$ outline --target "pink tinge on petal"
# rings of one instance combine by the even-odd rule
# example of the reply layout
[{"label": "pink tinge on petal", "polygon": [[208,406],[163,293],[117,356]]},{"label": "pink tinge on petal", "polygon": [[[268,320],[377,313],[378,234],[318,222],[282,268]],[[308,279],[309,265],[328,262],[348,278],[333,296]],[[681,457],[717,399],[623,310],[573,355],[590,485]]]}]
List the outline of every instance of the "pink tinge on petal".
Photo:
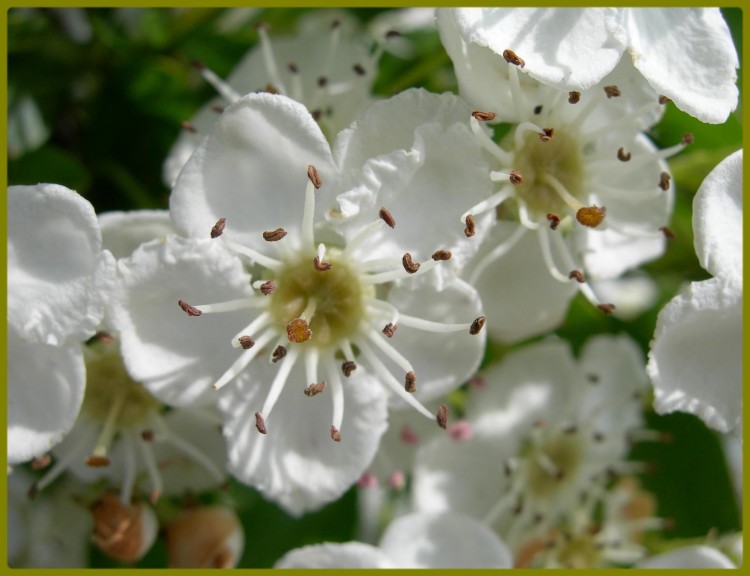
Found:
[{"label": "pink tinge on petal", "polygon": [[415,431],[409,426],[406,423],[401,429],[400,434],[400,438],[403,443],[411,445],[415,445],[418,444],[419,438]]},{"label": "pink tinge on petal", "polygon": [[377,487],[378,481],[376,477],[370,472],[364,472],[357,482],[357,487],[364,489],[371,489]]},{"label": "pink tinge on petal", "polygon": [[471,424],[467,420],[456,422],[448,426],[448,432],[452,439],[457,442],[464,442],[470,440],[474,434],[474,430]]},{"label": "pink tinge on petal", "polygon": [[403,490],[406,485],[406,476],[402,470],[398,469],[393,472],[389,478],[388,483],[391,489],[398,491]]}]

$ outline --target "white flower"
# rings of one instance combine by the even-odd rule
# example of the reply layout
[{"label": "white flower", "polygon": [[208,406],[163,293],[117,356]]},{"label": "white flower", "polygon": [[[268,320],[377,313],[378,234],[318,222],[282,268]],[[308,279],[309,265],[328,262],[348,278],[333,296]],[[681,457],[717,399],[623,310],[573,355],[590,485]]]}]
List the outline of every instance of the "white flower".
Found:
[{"label": "white flower", "polygon": [[412,499],[417,509],[427,511],[457,511],[479,519],[495,527],[512,548],[535,534],[542,534],[580,505],[580,498],[585,496],[591,508],[596,505],[603,481],[612,473],[630,472],[635,464],[624,460],[632,434],[638,433],[641,422],[640,398],[646,384],[640,352],[626,337],[597,336],[586,344],[577,363],[573,359],[569,347],[561,341],[548,341],[522,348],[504,358],[500,364],[490,367],[481,376],[486,386],[473,391],[467,400],[466,417],[473,433],[462,438],[437,438],[419,448],[414,470]]},{"label": "white flower", "polygon": [[462,515],[447,512],[442,514],[415,513],[397,518],[387,527],[377,547],[359,542],[330,543],[308,546],[290,551],[275,564],[275,568],[508,568],[512,566],[511,554],[507,547],[489,528],[473,519]]},{"label": "white flower", "polygon": [[702,569],[731,569],[740,567],[720,551],[715,548],[704,545],[692,545],[678,548],[649,557],[637,563],[635,568],[670,568],[675,569],[679,568]]},{"label": "white flower", "polygon": [[734,431],[741,435],[742,419],[742,150],[729,156],[713,170],[703,182],[693,201],[693,224],[696,252],[701,265],[715,277],[704,281],[691,283],[663,308],[658,317],[647,368],[655,389],[654,407],[659,414],[674,411],[690,412],[700,417],[711,427],[723,432]]},{"label": "white flower", "polygon": [[727,25],[718,8],[685,8],[675,9],[631,8],[536,9],[502,8],[460,8],[438,10],[438,26],[450,53],[451,35],[459,35],[466,48],[466,59],[456,70],[462,92],[471,89],[471,97],[493,94],[494,77],[489,72],[499,64],[503,51],[510,49],[524,57],[528,74],[543,83],[564,90],[585,90],[597,84],[612,71],[626,50],[633,64],[655,90],[674,101],[677,107],[705,122],[723,123],[736,107],[738,99],[737,79],[738,57]]},{"label": "white flower", "polygon": [[[430,419],[436,417],[421,404],[456,387],[477,368],[483,350],[484,333],[474,336],[483,323],[477,293],[448,270],[429,283],[460,240],[459,234],[420,223],[419,200],[435,202],[434,221],[448,221],[441,203],[453,207],[450,193],[462,177],[480,179],[487,171],[469,159],[479,150],[461,148],[473,139],[465,123],[424,124],[431,139],[426,142],[393,127],[391,141],[372,134],[404,119],[366,116],[335,148],[336,157],[305,107],[281,95],[253,94],[230,106],[181,172],[171,200],[171,215],[182,232],[204,240],[169,239],[144,246],[120,267],[124,279],[118,305],[125,359],[132,373],[163,400],[184,405],[204,398],[234,380],[219,399],[228,420],[223,430],[230,444],[230,471],[297,514],[338,497],[368,467],[386,425],[386,399],[408,403]],[[413,91],[402,98],[431,119],[457,109],[456,97]],[[433,153],[441,159],[454,141],[453,158],[468,157],[465,169],[459,164],[444,184],[429,178]],[[335,193],[356,188],[363,200],[336,203]],[[309,399],[327,387],[333,408],[321,399]],[[237,256],[251,263],[253,283]],[[176,302],[190,316],[205,316],[198,321],[179,314]],[[425,280],[414,290],[408,285],[421,277]],[[216,317],[212,312],[234,312]]]}]

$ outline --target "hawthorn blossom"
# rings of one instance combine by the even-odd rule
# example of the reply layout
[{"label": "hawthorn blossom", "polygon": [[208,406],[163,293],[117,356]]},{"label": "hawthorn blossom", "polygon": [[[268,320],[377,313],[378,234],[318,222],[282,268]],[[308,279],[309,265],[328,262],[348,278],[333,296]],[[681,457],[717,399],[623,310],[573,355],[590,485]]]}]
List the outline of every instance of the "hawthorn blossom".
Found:
[{"label": "hawthorn blossom", "polygon": [[644,569],[649,568],[667,568],[676,569],[680,568],[699,569],[728,569],[739,568],[741,564],[737,564],[721,551],[713,547],[705,545],[694,545],[676,548],[669,551],[651,556],[637,563],[635,567]]},{"label": "hawthorn blossom", "polygon": [[489,529],[481,523],[467,516],[446,512],[440,514],[414,513],[400,517],[391,522],[383,534],[377,547],[359,542],[317,544],[296,549],[287,553],[275,564],[274,568],[510,568],[512,564],[511,554],[506,545]]},{"label": "hawthorn blossom", "polygon": [[693,224],[695,248],[701,266],[714,277],[687,285],[659,312],[647,368],[655,389],[654,408],[659,413],[682,411],[696,414],[709,426],[721,432],[734,432],[741,435],[742,421],[742,165],[743,152],[739,150],[726,158],[706,177],[693,200]]},{"label": "hawthorn blossom", "polygon": [[[543,83],[565,91],[583,91],[599,83],[614,70],[626,50],[634,66],[656,92],[670,98],[677,107],[704,122],[723,123],[738,103],[737,72],[739,61],[729,29],[718,8],[463,8],[437,10],[437,22],[444,42],[456,65],[456,72],[462,92],[480,106],[490,108],[497,105],[491,95],[504,94],[503,86],[491,72],[502,66],[502,53],[509,48],[523,57],[527,74]],[[453,48],[459,41],[463,46],[463,56],[459,57]]]},{"label": "hawthorn blossom", "polygon": [[[457,387],[477,369],[484,347],[484,318],[476,291],[455,276],[452,259],[462,235],[440,225],[458,216],[459,201],[449,195],[462,182],[474,182],[471,193],[477,200],[487,187],[486,170],[466,121],[467,108],[456,97],[411,90],[367,114],[337,141],[333,154],[317,123],[302,105],[281,95],[250,94],[225,110],[212,135],[206,138],[180,174],[169,205],[179,231],[194,238],[171,237],[144,245],[119,267],[123,280],[116,302],[125,360],[132,374],[162,400],[179,405],[201,402],[222,388],[219,402],[227,420],[223,430],[229,444],[230,471],[296,515],[336,498],[355,482],[369,464],[386,427],[386,404],[406,403],[426,417],[445,426],[443,409],[434,415],[422,404]],[[420,227],[418,206],[428,200],[435,203],[434,227]],[[466,165],[442,166],[443,158],[466,158]],[[314,398],[324,391],[330,403]],[[391,138],[379,136],[386,124]]]},{"label": "hawthorn blossom", "polygon": [[567,344],[552,340],[521,348],[480,374],[487,386],[473,390],[467,400],[466,419],[472,433],[462,436],[436,438],[418,449],[412,484],[412,500],[417,510],[438,512],[449,510],[470,515],[493,527],[515,551],[532,536],[545,534],[585,501],[590,514],[601,499],[601,486],[611,475],[636,472],[640,466],[625,460],[630,441],[649,432],[641,428],[641,399],[646,384],[642,361],[634,343],[624,336],[597,336],[586,344],[578,361],[574,360]]}]

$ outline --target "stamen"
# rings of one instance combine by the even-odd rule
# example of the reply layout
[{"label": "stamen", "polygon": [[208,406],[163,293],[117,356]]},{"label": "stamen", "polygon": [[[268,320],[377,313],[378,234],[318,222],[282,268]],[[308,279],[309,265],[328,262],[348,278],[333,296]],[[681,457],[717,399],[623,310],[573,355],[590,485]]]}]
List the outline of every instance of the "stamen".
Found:
[{"label": "stamen", "polygon": [[341,436],[338,430],[335,426],[331,426],[331,439],[337,442],[340,442],[341,438]]},{"label": "stamen", "polygon": [[282,81],[276,64],[276,60],[269,37],[267,32],[270,28],[267,23],[259,23],[256,27],[260,38],[261,46],[261,51],[266,72],[271,82],[277,89],[280,93],[285,94],[287,93]]},{"label": "stamen", "polygon": [[432,260],[437,261],[446,261],[451,259],[452,255],[451,251],[445,250],[438,250],[432,254]]},{"label": "stamen", "polygon": [[577,270],[572,270],[569,275],[570,280],[571,279],[575,279],[578,283],[585,283],[585,277],[582,271],[575,269]]},{"label": "stamen", "polygon": [[216,223],[212,228],[210,235],[211,238],[214,239],[218,237],[223,233],[225,226],[226,222],[226,218],[222,217]]},{"label": "stamen", "polygon": [[533,112],[536,116],[537,115],[541,114],[543,107],[542,105],[538,105],[534,107]]},{"label": "stamen", "polygon": [[116,431],[117,419],[121,409],[124,405],[127,395],[126,391],[122,390],[115,396],[93,451],[86,461],[87,465],[93,467],[103,467],[109,465],[109,460],[106,456],[108,447],[112,440]]},{"label": "stamen", "polygon": [[209,83],[217,92],[222,98],[231,103],[237,102],[240,99],[241,95],[234,90],[229,84],[220,78],[211,70],[198,60],[194,60],[192,63],[194,68],[198,70],[205,81]]},{"label": "stamen", "polygon": [[272,279],[260,284],[259,288],[260,292],[264,295],[270,295],[274,293],[276,289],[276,284]]},{"label": "stamen", "polygon": [[518,124],[514,134],[515,145],[518,150],[523,149],[526,134],[530,132],[537,134],[540,138],[543,141],[551,139],[554,134],[554,129],[549,128],[545,129],[532,122],[525,121]]},{"label": "stamen", "polygon": [[[507,152],[495,143],[485,131],[479,126],[479,120],[486,121],[484,118],[478,118],[473,115],[470,119],[470,126],[474,135],[478,140],[480,144],[485,150],[502,163],[507,165],[513,161],[513,155]],[[480,114],[488,115],[492,113],[482,113]],[[491,119],[487,115],[487,120]]]},{"label": "stamen", "polygon": [[218,482],[222,482],[226,475],[215,464],[206,453],[199,449],[179,435],[165,425],[161,417],[157,416],[154,423],[160,430],[159,435],[163,438],[164,442],[171,444],[174,448],[181,452],[190,459],[202,467],[211,476]]},{"label": "stamen", "polygon": [[473,215],[469,214],[465,216],[464,221],[466,226],[464,231],[465,237],[473,237],[475,234],[475,223]]},{"label": "stamen", "polygon": [[595,228],[601,224],[606,214],[606,208],[594,206],[580,208],[576,213],[576,218],[579,223],[590,228]]},{"label": "stamen", "polygon": [[385,301],[376,299],[371,299],[368,303],[368,308],[372,313],[377,315],[386,314],[390,316],[390,324],[396,325],[398,322],[400,314],[397,308],[391,304]]},{"label": "stamen", "polygon": [[674,239],[675,237],[674,233],[667,227],[663,226],[658,229],[660,230],[663,234],[666,239],[666,240],[670,241]]},{"label": "stamen", "polygon": [[568,102],[571,104],[576,104],[580,101],[581,93],[577,91],[570,91],[569,94]]},{"label": "stamen", "polygon": [[186,302],[182,300],[178,300],[178,304],[182,310],[188,314],[188,316],[202,316],[202,311],[190,305]]},{"label": "stamen", "polygon": [[414,371],[408,371],[405,376],[405,388],[406,392],[412,393],[416,392],[416,375]]},{"label": "stamen", "polygon": [[601,310],[606,314],[608,315],[613,313],[615,309],[615,305],[610,303],[606,304],[599,304],[597,307]]},{"label": "stamen", "polygon": [[350,255],[365,241],[369,240],[372,234],[373,234],[379,230],[385,225],[385,220],[377,219],[366,226],[355,235],[347,244],[344,250],[344,255]]},{"label": "stamen", "polygon": [[358,75],[362,76],[366,75],[366,71],[364,67],[361,64],[357,63],[352,67],[354,72]]},{"label": "stamen", "polygon": [[344,361],[341,366],[342,371],[345,376],[348,377],[357,369],[356,363],[352,361]]},{"label": "stamen", "polygon": [[560,468],[543,452],[536,453],[535,461],[546,473],[554,479],[558,480],[562,479],[564,475],[564,471]]},{"label": "stamen", "polygon": [[667,191],[670,186],[671,175],[665,171],[660,174],[659,186],[663,191]]},{"label": "stamen", "polygon": [[443,404],[438,409],[436,416],[436,420],[440,428],[447,429],[448,411],[447,405]]},{"label": "stamen", "polygon": [[275,349],[272,354],[271,360],[274,364],[285,357],[287,353],[287,349],[282,345],[278,345]]},{"label": "stamen", "polygon": [[325,381],[317,383],[313,383],[304,389],[304,394],[309,397],[313,397],[319,394],[325,390],[327,385]]},{"label": "stamen", "polygon": [[264,231],[262,234],[264,240],[271,242],[279,241],[287,235],[287,232],[282,228],[278,228],[273,231]]},{"label": "stamen", "polygon": [[540,136],[540,140],[544,142],[550,141],[554,136],[554,128],[543,128],[542,131],[539,136]]},{"label": "stamen", "polygon": [[379,216],[391,229],[395,228],[395,220],[392,215],[390,211],[385,208],[380,208],[379,212]]},{"label": "stamen", "polygon": [[131,502],[135,481],[136,474],[135,451],[134,443],[136,441],[131,434],[124,434],[122,438],[123,442],[124,458],[124,477],[120,489],[120,501],[124,504]]},{"label": "stamen", "polygon": [[150,442],[154,441],[155,437],[153,430],[149,430],[147,429],[141,431],[141,437],[143,441]]},{"label": "stamen", "polygon": [[412,364],[391,345],[385,340],[377,334],[375,330],[371,329],[367,331],[367,338],[391,360],[405,372],[413,372],[414,370]]},{"label": "stamen", "polygon": [[516,54],[516,53],[509,49],[503,50],[503,58],[510,64],[523,68],[525,65],[525,61]]},{"label": "stamen", "polygon": [[152,489],[150,495],[150,501],[152,505],[156,503],[163,490],[163,484],[162,479],[155,461],[154,455],[150,445],[145,442],[140,442],[139,445],[143,458]]},{"label": "stamen", "polygon": [[388,322],[382,330],[382,333],[386,335],[388,338],[392,338],[398,327],[392,323]]},{"label": "stamen", "polygon": [[486,316],[478,316],[472,323],[469,329],[469,333],[472,335],[477,335],[481,331],[484,326],[486,322]]},{"label": "stamen", "polygon": [[47,467],[51,464],[52,460],[50,454],[48,453],[36,458],[31,461],[31,468],[34,470],[39,470],[43,469]]},{"label": "stamen", "polygon": [[276,271],[282,267],[282,262],[265,255],[253,249],[228,239],[227,237],[222,235],[221,239],[229,249],[233,251],[248,257],[251,261],[271,270]]},{"label": "stamen", "polygon": [[250,336],[244,335],[238,338],[241,347],[245,350],[247,350],[253,347],[255,343],[255,342]]},{"label": "stamen", "polygon": [[478,111],[472,111],[471,116],[479,122],[484,122],[494,120],[497,114],[490,112],[476,110]]},{"label": "stamen", "polygon": [[182,121],[181,123],[181,127],[184,131],[185,130],[194,134],[198,132],[196,128],[191,122],[187,121]]},{"label": "stamen", "polygon": [[329,271],[333,264],[323,261],[323,259],[325,256],[325,245],[321,243],[318,247],[318,255],[314,257],[313,262],[314,269],[318,271]]},{"label": "stamen", "polygon": [[551,213],[547,213],[546,217],[549,222],[551,231],[552,230],[556,230],[558,227],[560,223],[560,218],[557,214]]},{"label": "stamen", "polygon": [[256,429],[262,434],[267,434],[267,430],[266,428],[264,419],[260,412],[255,412],[256,425]]},{"label": "stamen", "polygon": [[611,85],[607,86],[604,86],[603,89],[608,99],[621,96],[621,92],[619,88],[615,85]]},{"label": "stamen", "polygon": [[471,273],[468,280],[471,285],[475,284],[478,279],[487,268],[495,261],[501,258],[510,251],[521,238],[525,235],[527,228],[522,226],[516,226],[511,235],[506,239],[495,247],[479,261]]},{"label": "stamen", "polygon": [[322,179],[318,171],[314,165],[308,165],[307,174],[308,178],[313,185],[316,190],[321,188],[322,184]]},{"label": "stamen", "polygon": [[56,460],[50,469],[37,482],[33,483],[29,490],[28,494],[29,498],[34,498],[36,494],[52,483],[54,480],[65,472],[72,462],[79,461],[87,451],[89,446],[96,441],[96,429],[92,426],[86,430],[78,442],[74,445],[72,450]]},{"label": "stamen", "polygon": [[544,172],[538,180],[551,186],[568,206],[574,210],[579,211],[587,207],[570,193],[567,189],[553,174]]},{"label": "stamen", "polygon": [[626,162],[630,160],[632,156],[630,152],[626,152],[624,148],[620,147],[617,152],[617,159],[623,162]]},{"label": "stamen", "polygon": [[403,267],[410,275],[418,271],[421,265],[417,262],[414,262],[410,253],[406,252],[402,258]]},{"label": "stamen", "polygon": [[287,337],[290,342],[299,343],[303,343],[309,340],[312,335],[312,331],[310,330],[308,322],[302,318],[296,318],[287,325]]},{"label": "stamen", "polygon": [[[214,313],[229,312],[239,310],[244,310],[248,308],[257,308],[265,305],[262,299],[255,296],[232,300],[219,303],[190,306],[182,300],[180,306],[187,313],[192,316],[198,316],[204,313]],[[183,303],[188,309],[183,307]],[[195,314],[196,310],[200,314]]]},{"label": "stamen", "polygon": [[663,105],[668,103],[673,102],[669,98],[663,95],[659,95],[658,99],[658,103]]},{"label": "stamen", "polygon": [[314,246],[314,228],[315,198],[314,191],[316,188],[316,183],[319,182],[319,175],[313,165],[308,165],[308,181],[305,192],[305,200],[302,219],[301,234],[302,246]]},{"label": "stamen", "polygon": [[270,341],[276,336],[275,330],[270,329],[256,339],[256,344],[252,349],[243,351],[241,355],[223,375],[214,383],[212,387],[217,390],[221,388],[238,375],[255,357],[263,348]]},{"label": "stamen", "polygon": [[333,406],[332,425],[339,432],[342,426],[344,409],[344,394],[343,385],[335,365],[333,355],[329,354],[325,356],[325,367],[330,381],[332,402]]},{"label": "stamen", "polygon": [[300,348],[294,347],[289,351],[288,360],[281,364],[279,369],[272,383],[264,404],[260,412],[266,418],[270,417],[271,412],[277,401],[285,385],[289,375],[300,354]]},{"label": "stamen", "polygon": [[271,314],[268,312],[263,312],[254,319],[229,341],[233,347],[238,348],[243,346],[241,340],[244,337],[249,334],[253,334],[257,332],[262,328],[270,324],[271,322]]}]

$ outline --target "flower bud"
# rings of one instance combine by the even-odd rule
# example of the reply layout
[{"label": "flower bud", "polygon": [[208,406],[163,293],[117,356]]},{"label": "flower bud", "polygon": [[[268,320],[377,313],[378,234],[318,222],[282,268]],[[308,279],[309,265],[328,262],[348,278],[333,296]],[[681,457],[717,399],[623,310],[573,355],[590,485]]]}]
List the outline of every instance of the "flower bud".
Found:
[{"label": "flower bud", "polygon": [[171,523],[167,527],[166,540],[170,568],[231,568],[236,566],[244,549],[244,533],[238,517],[232,509],[221,505],[187,509]]},{"label": "flower bud", "polygon": [[94,527],[91,541],[107,555],[119,561],[130,563],[135,562],[144,556],[151,547],[157,535],[158,525],[155,515],[149,507],[140,502],[129,505],[123,504],[115,493],[107,492],[89,508],[94,518]]}]

